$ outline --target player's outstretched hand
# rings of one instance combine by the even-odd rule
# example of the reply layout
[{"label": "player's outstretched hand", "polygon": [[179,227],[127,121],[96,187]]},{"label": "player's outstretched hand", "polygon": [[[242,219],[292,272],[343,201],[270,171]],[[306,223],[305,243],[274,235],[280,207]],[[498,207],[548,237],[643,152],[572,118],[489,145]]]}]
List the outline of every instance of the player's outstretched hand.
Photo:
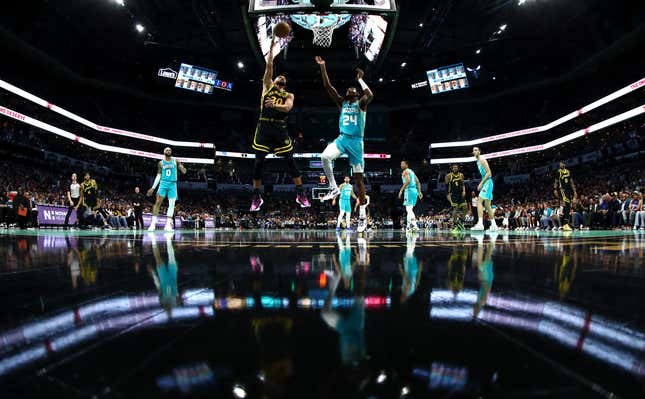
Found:
[{"label": "player's outstretched hand", "polygon": [[151,188],[151,190],[150,188],[147,192],[147,196],[149,197],[153,195],[154,191],[155,190]]},{"label": "player's outstretched hand", "polygon": [[327,63],[321,58],[323,57],[317,56],[316,55],[315,60],[318,65],[324,66]]},{"label": "player's outstretched hand", "polygon": [[423,199],[423,194],[420,190],[418,195],[419,199]]},{"label": "player's outstretched hand", "polygon": [[356,70],[357,74],[357,78],[355,79],[359,80],[362,79],[364,75],[364,71],[362,69],[358,68]]}]

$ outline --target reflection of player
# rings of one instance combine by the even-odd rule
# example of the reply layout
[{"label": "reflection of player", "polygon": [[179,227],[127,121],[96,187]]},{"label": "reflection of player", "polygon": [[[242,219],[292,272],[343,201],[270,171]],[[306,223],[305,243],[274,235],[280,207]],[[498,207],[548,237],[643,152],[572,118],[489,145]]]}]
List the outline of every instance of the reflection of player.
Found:
[{"label": "reflection of player", "polygon": [[[365,326],[365,303],[364,292],[365,268],[359,268],[359,276],[354,292],[353,304],[347,313],[341,313],[332,309],[332,304],[342,274],[345,286],[349,290],[349,280],[345,276],[349,273],[353,273],[351,262],[351,243],[348,235],[344,244],[338,236],[339,250],[338,262],[333,258],[336,270],[333,274],[329,285],[329,293],[325,301],[325,305],[321,313],[321,317],[326,324],[338,332],[339,336],[339,347],[342,363],[349,366],[356,366],[366,356],[366,348],[364,332]],[[340,261],[340,270],[338,264]]]},{"label": "reflection of player", "polygon": [[559,299],[564,300],[568,295],[576,275],[577,265],[577,257],[571,252],[567,253],[564,253],[560,265],[556,265],[554,273],[558,284]]},{"label": "reflection of player", "polygon": [[285,76],[279,75],[273,81],[273,66],[275,47],[279,47],[275,41],[275,35],[272,39],[271,49],[267,58],[263,81],[263,89],[261,100],[260,118],[257,126],[252,145],[255,155],[255,161],[253,175],[253,196],[250,211],[254,212],[259,211],[264,201],[261,195],[260,190],[262,183],[263,167],[266,156],[271,153],[285,158],[288,171],[295,185],[297,194],[296,201],[303,208],[311,206],[302,185],[301,173],[293,156],[294,150],[292,142],[287,130],[287,122],[288,114],[294,106],[294,95],[285,90],[287,81]]},{"label": "reflection of player", "polygon": [[399,267],[399,270],[402,276],[401,303],[403,303],[416,292],[422,275],[422,265],[419,264],[415,253],[415,248],[417,236],[415,233],[407,232],[406,252],[403,259],[403,267]]},{"label": "reflection of player", "polygon": [[468,257],[468,251],[466,247],[455,245],[453,247],[453,251],[448,261],[447,282],[448,287],[452,292],[455,297],[462,289],[464,284],[466,264]]},{"label": "reflection of player", "polygon": [[416,205],[418,199],[422,199],[423,195],[421,189],[421,185],[414,171],[408,167],[407,161],[401,161],[402,177],[403,184],[399,192],[398,197],[401,198],[404,196],[404,205],[406,209],[406,229],[414,231],[418,230],[416,219],[413,209]]},{"label": "reflection of player", "polygon": [[489,294],[491,290],[494,277],[492,256],[497,233],[494,233],[494,236],[491,236],[491,240],[484,249],[483,237],[479,236],[482,240],[478,240],[477,257],[473,258],[474,264],[478,271],[478,279],[480,283],[480,287],[475,305],[473,311],[473,317],[476,318],[487,301]]},{"label": "reflection of player", "polygon": [[172,156],[172,150],[168,147],[164,149],[164,158],[158,164],[157,174],[152,187],[148,190],[147,195],[150,196],[154,193],[155,188],[159,185],[155,203],[153,207],[153,214],[151,223],[147,231],[155,231],[159,210],[164,198],[168,199],[167,219],[165,229],[167,231],[173,231],[173,220],[175,202],[177,198],[177,179],[178,177],[177,170],[184,174],[187,172],[186,168]]},{"label": "reflection of player", "polygon": [[179,298],[177,280],[178,265],[175,257],[173,244],[170,236],[167,237],[166,246],[168,257],[168,261],[164,262],[157,244],[155,235],[150,232],[150,236],[152,243],[152,247],[156,268],[148,267],[148,270],[158,291],[160,304],[165,310],[169,316],[172,314],[172,308],[176,307]]},{"label": "reflection of player", "polygon": [[326,68],[326,63],[319,55],[314,59],[320,67],[324,86],[327,93],[340,110],[339,123],[340,135],[330,144],[326,147],[322,154],[323,168],[328,179],[330,192],[320,200],[326,201],[334,198],[338,193],[338,189],[333,172],[332,162],[343,154],[348,154],[358,192],[358,196],[361,207],[359,213],[358,233],[364,231],[366,227],[365,205],[365,189],[363,180],[364,166],[364,144],[363,140],[365,127],[367,106],[371,103],[374,97],[371,90],[363,80],[364,72],[358,68],[356,78],[364,93],[359,100],[359,93],[356,87],[348,87],[345,96],[340,96],[336,89],[331,84]]}]

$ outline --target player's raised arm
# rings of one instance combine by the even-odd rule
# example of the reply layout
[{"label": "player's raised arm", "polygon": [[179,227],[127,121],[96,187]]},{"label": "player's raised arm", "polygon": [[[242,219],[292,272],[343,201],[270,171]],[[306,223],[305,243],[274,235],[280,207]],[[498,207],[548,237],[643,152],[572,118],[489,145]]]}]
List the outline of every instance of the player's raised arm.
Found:
[{"label": "player's raised arm", "polygon": [[268,55],[267,56],[265,70],[263,78],[263,93],[267,92],[273,83],[273,70],[274,52],[274,48],[276,43],[275,40],[275,35],[272,39]]},{"label": "player's raised arm", "polygon": [[361,110],[366,111],[367,106],[373,101],[374,96],[371,90],[363,80],[364,72],[361,68],[357,68],[357,80],[362,89],[364,94],[359,101],[359,106]]},{"label": "player's raised arm", "polygon": [[326,63],[320,56],[316,56],[315,59],[316,63],[320,66],[323,83],[325,89],[327,93],[334,103],[340,108],[342,104],[343,99],[342,98],[337,91],[332,85],[329,78],[326,68]]}]

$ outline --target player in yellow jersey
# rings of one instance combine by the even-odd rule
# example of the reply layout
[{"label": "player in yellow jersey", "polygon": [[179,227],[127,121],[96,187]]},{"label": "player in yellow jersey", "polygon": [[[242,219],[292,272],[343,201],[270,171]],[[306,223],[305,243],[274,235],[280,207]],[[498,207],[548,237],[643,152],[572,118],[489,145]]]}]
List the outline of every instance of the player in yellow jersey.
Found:
[{"label": "player in yellow jersey", "polygon": [[459,231],[464,229],[462,221],[463,216],[468,210],[468,206],[465,198],[465,192],[464,175],[459,170],[459,166],[455,164],[451,168],[451,172],[446,175],[445,182],[447,186],[447,196],[452,208],[452,215],[453,229]]},{"label": "player in yellow jersey", "polygon": [[563,229],[565,231],[572,231],[571,227],[569,226],[571,209],[572,205],[577,199],[577,194],[574,182],[570,172],[567,168],[563,160],[559,164],[559,168],[557,172],[557,176],[554,183],[554,194],[556,198],[560,196],[563,203],[563,216],[564,220]]},{"label": "player in yellow jersey", "polygon": [[285,90],[287,81],[285,76],[280,75],[273,79],[273,64],[276,41],[274,36],[266,62],[265,72],[263,78],[263,88],[260,107],[260,118],[253,139],[252,147],[255,154],[255,163],[253,175],[253,198],[250,211],[259,211],[264,201],[261,196],[260,189],[262,182],[263,167],[266,156],[271,153],[282,157],[286,160],[288,171],[293,179],[297,193],[296,201],[302,208],[311,206],[302,186],[301,174],[293,156],[293,144],[287,130],[287,117],[294,104],[294,95]]}]

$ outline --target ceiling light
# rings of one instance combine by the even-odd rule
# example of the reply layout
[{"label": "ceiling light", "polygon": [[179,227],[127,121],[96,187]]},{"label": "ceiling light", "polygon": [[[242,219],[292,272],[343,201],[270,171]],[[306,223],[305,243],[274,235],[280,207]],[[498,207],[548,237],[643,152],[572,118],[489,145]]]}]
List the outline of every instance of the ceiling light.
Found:
[{"label": "ceiling light", "polygon": [[520,5],[520,6],[524,4],[526,1],[527,0],[519,0],[518,5]]},{"label": "ceiling light", "polygon": [[376,382],[379,384],[383,384],[387,378],[387,376],[385,372],[381,371],[379,375],[377,377]]},{"label": "ceiling light", "polygon": [[405,68],[407,65],[407,61],[406,63],[405,61],[401,63],[401,68]]},{"label": "ceiling light", "polygon": [[507,29],[507,24],[504,24],[500,26],[500,31],[505,31],[506,27]]},{"label": "ceiling light", "polygon": [[238,61],[237,63],[237,67],[240,69],[243,69],[245,65],[244,64],[242,61]]},{"label": "ceiling light", "polygon": [[124,4],[124,0],[112,0],[116,3],[121,6],[122,6],[126,5]]},{"label": "ceiling light", "polygon": [[383,78],[379,78],[378,82],[379,80],[379,82],[383,82],[384,79]]},{"label": "ceiling light", "polygon": [[406,396],[410,393],[410,389],[406,386],[404,386],[401,390],[401,397]]},{"label": "ceiling light", "polygon": [[140,24],[136,24],[136,26],[135,27],[138,32],[141,33],[145,30],[145,27],[144,26]]},{"label": "ceiling light", "polygon": [[478,54],[482,53],[481,52],[481,49],[477,49],[475,53]]},{"label": "ceiling light", "polygon": [[425,25],[423,23],[419,23],[418,26],[419,27],[421,28]]},{"label": "ceiling light", "polygon": [[496,77],[494,76],[491,78],[494,80],[496,80]]}]

